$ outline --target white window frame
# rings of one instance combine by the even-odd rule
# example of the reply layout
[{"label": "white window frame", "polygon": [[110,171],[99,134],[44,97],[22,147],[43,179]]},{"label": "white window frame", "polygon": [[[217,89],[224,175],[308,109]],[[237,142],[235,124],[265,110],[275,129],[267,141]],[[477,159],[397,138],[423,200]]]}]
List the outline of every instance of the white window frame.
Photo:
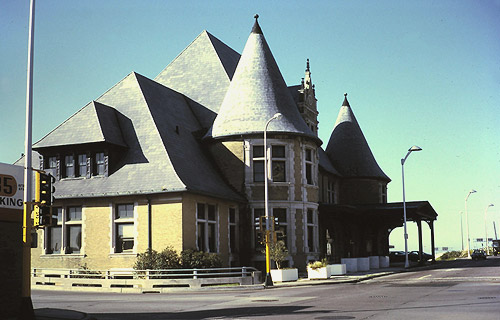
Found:
[{"label": "white window frame", "polygon": [[[219,210],[218,205],[211,203],[207,203],[197,202],[196,207],[196,245],[198,250],[200,251],[212,253],[219,253]],[[215,251],[210,251],[209,232],[209,225],[215,225],[214,239],[215,243]],[[200,248],[200,244],[198,242],[198,232],[199,234],[198,227],[199,223],[202,223],[204,228],[204,238],[205,248]],[[208,210],[209,206],[214,206],[215,220],[209,220],[208,214]],[[199,218],[198,209],[199,211],[199,204],[204,205],[204,218]]]},{"label": "white window frame", "polygon": [[[319,242],[318,235],[318,214],[316,209],[312,208],[306,208],[304,216],[304,224],[305,228],[304,232],[305,236],[304,247],[304,251],[310,253],[314,253],[318,252],[318,246]],[[312,247],[313,251],[310,250],[309,238],[310,228],[312,228],[313,236],[313,242]],[[308,218],[309,214],[309,211],[312,211],[312,221]]]},{"label": "white window frame", "polygon": [[[84,255],[84,227],[83,223],[84,217],[84,207],[80,205],[70,205],[66,206],[57,206],[52,209],[61,209],[61,216],[57,223],[55,227],[61,227],[61,246],[60,253],[54,253],[50,252],[49,248],[51,240],[49,233],[53,227],[48,227],[44,229],[44,254],[49,255]],[[81,231],[80,240],[81,243],[79,252],[73,253],[68,250],[69,244],[69,240],[66,238],[70,235],[68,229],[72,226],[79,226]],[[81,220],[68,220],[69,208],[77,207],[81,209]]]},{"label": "white window frame", "polygon": [[[116,203],[110,204],[111,208],[111,219],[110,217],[111,225],[111,254],[117,254],[122,255],[131,254],[135,254],[137,249],[137,202],[125,202],[121,203]],[[133,224],[133,238],[134,244],[132,250],[126,250],[119,252],[117,246],[117,224]],[[133,217],[129,218],[117,218],[118,210],[118,205],[129,205],[133,205]]]}]

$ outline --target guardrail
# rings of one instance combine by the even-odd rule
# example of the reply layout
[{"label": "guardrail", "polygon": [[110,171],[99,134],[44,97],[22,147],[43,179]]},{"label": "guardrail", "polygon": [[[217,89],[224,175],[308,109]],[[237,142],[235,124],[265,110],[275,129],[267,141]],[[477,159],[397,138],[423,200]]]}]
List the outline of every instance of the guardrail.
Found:
[{"label": "guardrail", "polygon": [[250,285],[261,283],[261,272],[252,267],[239,267],[235,268],[188,269],[142,270],[138,270],[126,268],[114,268],[106,270],[72,269],[38,268],[32,269],[32,288],[40,289],[100,291],[127,292],[163,292],[178,288],[194,288],[224,286]]}]

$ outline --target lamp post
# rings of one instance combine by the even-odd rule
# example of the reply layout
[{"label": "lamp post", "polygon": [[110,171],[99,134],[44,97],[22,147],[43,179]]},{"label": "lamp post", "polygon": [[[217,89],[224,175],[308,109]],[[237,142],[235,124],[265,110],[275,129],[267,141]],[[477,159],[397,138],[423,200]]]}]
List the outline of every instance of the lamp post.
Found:
[{"label": "lamp post", "polygon": [[488,208],[495,205],[491,204],[490,204],[486,207],[484,217],[485,228],[486,244],[486,250],[488,256],[489,254],[488,237],[487,230],[486,217]]},{"label": "lamp post", "polygon": [[405,268],[409,268],[408,253],[408,243],[407,224],[406,205],[405,194],[404,173],[404,164],[406,160],[413,151],[419,151],[423,150],[420,147],[416,146],[412,146],[408,151],[406,155],[402,160],[401,158],[402,172],[402,181],[403,199],[404,221],[404,230],[405,252]]},{"label": "lamp post", "polygon": [[470,252],[470,242],[469,231],[468,218],[467,201],[469,197],[472,193],[476,193],[477,191],[473,189],[471,189],[465,199],[465,205],[466,223],[467,239],[466,248],[467,252],[467,256],[470,260],[471,257]]},{"label": "lamp post", "polygon": [[463,212],[460,212],[461,226],[461,247],[462,249],[461,248],[462,252],[464,250],[463,235]]},{"label": "lamp post", "polygon": [[282,114],[277,112],[275,115],[266,122],[264,130],[264,173],[265,179],[264,177],[265,195],[265,214],[266,224],[265,241],[266,263],[266,273],[265,286],[272,286],[273,284],[270,272],[270,250],[269,246],[270,238],[270,223],[269,219],[268,198],[268,163],[267,158],[268,160],[267,143],[267,130],[269,125],[271,121],[281,118]]}]

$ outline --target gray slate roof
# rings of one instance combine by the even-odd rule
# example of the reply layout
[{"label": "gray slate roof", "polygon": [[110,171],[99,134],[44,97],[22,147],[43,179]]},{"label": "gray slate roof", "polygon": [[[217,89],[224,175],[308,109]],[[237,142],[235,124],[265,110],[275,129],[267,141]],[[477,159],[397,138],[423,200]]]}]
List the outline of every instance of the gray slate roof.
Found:
[{"label": "gray slate roof", "polygon": [[371,178],[379,180],[390,181],[390,179],[382,170],[377,163],[364,136],[348,102],[346,94],[332,133],[326,149],[326,152],[334,167],[345,177]]},{"label": "gray slate roof", "polygon": [[[122,135],[128,146],[123,153],[115,171],[110,173],[108,177],[94,177],[90,179],[64,179],[56,182],[56,198],[92,197],[184,191],[190,191],[227,199],[242,200],[241,196],[225,184],[191,133],[200,130],[200,126],[192,112],[185,97],[177,92],[138,74],[132,73],[98,98],[96,104],[106,105],[114,109],[118,117]],[[75,130],[79,131],[81,126],[88,127],[85,123],[74,122]],[[51,133],[60,136],[57,132],[62,126]],[[70,140],[67,144],[73,144]]]},{"label": "gray slate roof", "polygon": [[285,82],[257,21],[255,21],[254,27],[248,39],[233,77],[216,118],[206,137],[218,138],[258,133],[262,134],[266,122],[275,114],[279,112],[284,116],[280,119],[270,122],[268,132],[297,134],[310,137],[320,144],[321,142],[305,123],[299,112],[292,96]]},{"label": "gray slate roof", "polygon": [[119,146],[125,146],[127,145],[123,139],[118,122],[118,119],[114,109],[100,103],[92,101],[48,134],[33,145],[34,149],[41,148],[62,146],[92,143],[105,142]]},{"label": "gray slate roof", "polygon": [[191,105],[198,119],[202,126],[208,129],[212,124],[218,112],[241,55],[229,47],[205,30],[166,67],[154,80],[172,89],[182,93],[187,97],[192,100]]}]

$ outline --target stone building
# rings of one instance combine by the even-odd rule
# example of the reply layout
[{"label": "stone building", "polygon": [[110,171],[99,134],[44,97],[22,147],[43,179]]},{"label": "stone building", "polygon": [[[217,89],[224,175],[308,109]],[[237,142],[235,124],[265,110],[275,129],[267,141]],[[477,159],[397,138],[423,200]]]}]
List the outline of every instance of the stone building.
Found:
[{"label": "stone building", "polygon": [[[327,256],[333,261],[349,255],[388,255],[388,228],[400,226],[400,208],[388,215],[387,223],[370,227],[360,222],[358,217],[387,212],[387,184],[390,180],[378,166],[345,97],[335,128],[325,151],[318,136],[317,103],[308,59],[304,77],[299,85],[287,86],[256,19],[241,56],[205,30],[153,80],[133,72],[95,100],[90,102],[32,146],[41,156],[41,167],[57,178],[54,210],[58,215],[58,225],[38,231],[38,248],[32,251],[33,267],[56,267],[73,268],[83,266],[94,269],[132,266],[137,255],[149,248],[161,250],[170,245],[177,250],[192,249],[219,253],[226,265],[263,265],[264,256],[255,231],[255,218],[264,215],[264,156],[268,156],[269,198],[270,213],[276,218],[290,254],[288,265],[305,268],[306,263]],[[263,131],[267,121],[277,113],[282,113],[281,119],[269,122],[267,150],[263,142]],[[416,208],[414,218],[432,222],[436,216],[434,210],[426,217]]]}]

